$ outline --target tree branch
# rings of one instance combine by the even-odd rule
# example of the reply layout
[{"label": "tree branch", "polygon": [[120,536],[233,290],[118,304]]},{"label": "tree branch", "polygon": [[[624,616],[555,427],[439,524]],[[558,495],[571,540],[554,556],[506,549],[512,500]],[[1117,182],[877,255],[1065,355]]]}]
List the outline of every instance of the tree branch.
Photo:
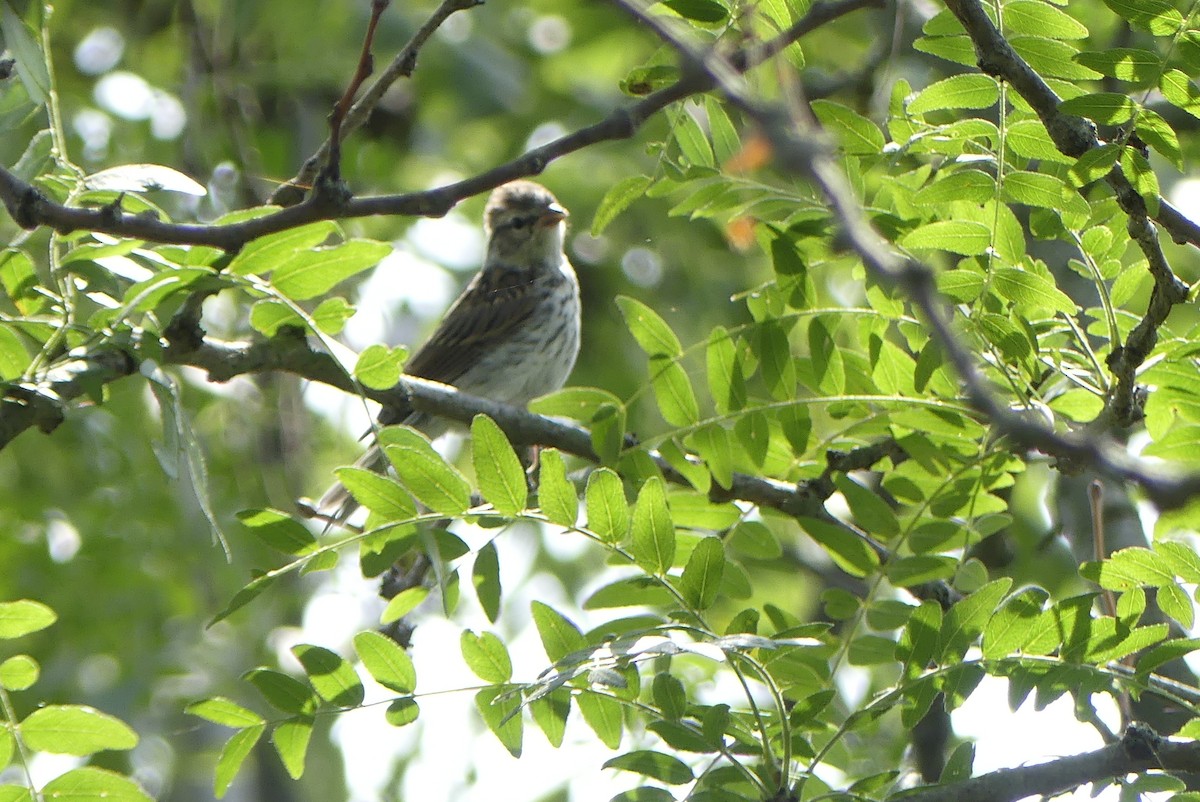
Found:
[{"label": "tree branch", "polygon": [[[483,0],[443,0],[426,21],[421,25],[388,66],[344,115],[344,120],[340,122],[338,140],[342,140],[365,122],[393,83],[402,78],[411,77],[416,67],[418,54],[430,38],[450,16],[459,11],[468,10],[482,4]],[[268,201],[273,205],[290,206],[300,202],[328,157],[333,134],[307,159],[298,174],[278,187]]]},{"label": "tree branch", "polygon": [[842,230],[843,241],[859,256],[867,270],[881,283],[905,293],[924,318],[934,339],[939,343],[964,384],[966,400],[1004,434],[1020,445],[1054,456],[1065,470],[1086,465],[1105,475],[1140,485],[1152,501],[1163,509],[1179,507],[1200,494],[1200,473],[1182,474],[1134,457],[1110,437],[1090,432],[1060,432],[1001,403],[992,392],[944,310],[931,269],[919,261],[895,254],[867,221],[834,156],[830,143],[814,126],[792,116],[782,106],[764,104],[749,92],[737,69],[713,50],[701,51],[677,35],[667,21],[648,13],[636,0],[610,0],[615,5],[644,24],[679,53],[689,67],[684,72],[706,74],[714,87],[759,126],[772,147],[772,154],[780,170],[811,180],[828,200],[831,212]]},{"label": "tree branch", "polygon": [[1028,797],[1056,795],[1086,784],[1159,769],[1180,772],[1200,772],[1200,741],[1179,742],[1167,741],[1145,725],[1133,724],[1127,728],[1120,741],[1091,752],[1060,758],[1044,763],[999,770],[960,782],[914,789],[897,797],[905,802],[957,802],[962,799],[977,802],[1011,802]]},{"label": "tree branch", "polygon": [[[1129,336],[1125,345],[1115,347],[1107,362],[1117,380],[1103,412],[1091,428],[1098,429],[1111,423],[1126,428],[1142,419],[1145,396],[1136,383],[1136,372],[1157,343],[1157,333],[1174,305],[1186,301],[1190,288],[1173,273],[1162,250],[1155,227],[1150,221],[1145,200],[1132,186],[1118,163],[1105,176],[1122,209],[1129,216],[1128,232],[1145,256],[1155,283],[1146,314]],[[1036,112],[1056,146],[1062,153],[1076,158],[1101,145],[1094,126],[1087,120],[1061,112],[1059,97],[1028,63],[1015,51],[989,18],[978,0],[946,0],[946,5],[962,24],[975,47],[979,67],[983,72],[1008,82]],[[1153,217],[1167,229],[1176,242],[1200,246],[1200,227],[1188,221],[1165,200],[1159,198],[1159,212]]]},{"label": "tree branch", "polygon": [[[204,245],[234,252],[253,239],[324,219],[344,219],[382,215],[441,217],[460,201],[519,178],[540,174],[550,162],[600,142],[631,138],[647,119],[670,104],[713,88],[711,81],[703,72],[684,76],[678,82],[657,91],[591,125],[568,134],[476,176],[432,190],[402,194],[346,199],[313,193],[299,203],[256,219],[221,225],[207,225],[165,222],[151,215],[127,213],[116,207],[82,208],[57,204],[7,169],[0,166],[0,199],[16,223],[24,228],[48,226],[62,233],[84,230],[160,243]],[[751,69],[807,33],[832,20],[859,9],[879,5],[882,0],[837,0],[815,4],[806,16],[764,46],[748,49],[739,59],[739,73]],[[468,0],[448,0],[439,9],[464,7]],[[346,128],[350,130],[356,117],[353,108],[347,117]],[[369,103],[374,85],[355,108]]]}]

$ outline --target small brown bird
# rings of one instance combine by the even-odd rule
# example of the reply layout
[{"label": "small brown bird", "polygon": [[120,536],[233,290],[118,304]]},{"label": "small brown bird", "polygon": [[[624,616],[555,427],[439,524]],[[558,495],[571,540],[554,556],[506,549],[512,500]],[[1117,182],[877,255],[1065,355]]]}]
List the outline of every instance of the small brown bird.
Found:
[{"label": "small brown bird", "polygon": [[[576,361],[580,342],[580,299],[576,275],[563,251],[566,211],[547,189],[531,181],[515,181],[493,190],[483,216],[488,242],[483,267],[461,294],[427,342],[407,361],[406,374],[455,386],[462,392],[518,406],[563,386]],[[303,511],[327,520],[343,522],[357,506],[343,485],[336,483],[314,504],[300,503]],[[446,431],[448,422],[420,413],[391,416],[386,422],[408,424],[435,438]],[[387,460],[377,447],[372,447],[356,464],[381,471]]]}]

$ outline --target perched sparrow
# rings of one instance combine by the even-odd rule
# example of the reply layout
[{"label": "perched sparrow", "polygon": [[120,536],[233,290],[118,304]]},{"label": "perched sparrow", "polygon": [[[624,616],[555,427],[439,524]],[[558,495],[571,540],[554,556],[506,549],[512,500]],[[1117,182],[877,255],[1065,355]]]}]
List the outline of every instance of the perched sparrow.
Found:
[{"label": "perched sparrow", "polygon": [[[580,301],[577,278],[563,251],[566,211],[544,187],[528,181],[515,181],[495,189],[487,202],[484,221],[488,242],[483,267],[455,302],[428,341],[408,360],[406,374],[455,386],[466,393],[509,404],[522,405],[536,397],[561,388],[576,362],[580,339]],[[302,511],[332,521],[343,521],[357,506],[341,483],[333,485],[316,504],[301,503]],[[447,430],[446,421],[416,412],[389,416],[383,423],[406,423],[434,438]],[[373,446],[358,462],[359,466],[381,471],[387,461],[378,448]]]}]

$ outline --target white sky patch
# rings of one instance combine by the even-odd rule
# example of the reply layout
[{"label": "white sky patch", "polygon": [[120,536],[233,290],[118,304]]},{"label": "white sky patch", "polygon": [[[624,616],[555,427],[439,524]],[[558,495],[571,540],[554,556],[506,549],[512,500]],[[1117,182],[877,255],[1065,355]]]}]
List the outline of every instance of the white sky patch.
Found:
[{"label": "white sky patch", "polygon": [[[954,733],[976,741],[975,776],[999,769],[1046,762],[1056,758],[1095,750],[1105,745],[1095,728],[1077,721],[1074,714],[1074,703],[1069,696],[1063,696],[1039,712],[1034,709],[1034,694],[1015,712],[1009,710],[1007,699],[1008,682],[1000,678],[985,677],[968,701],[952,714]],[[1119,797],[1119,786],[1108,786],[1095,797],[1089,784],[1070,794],[1054,797],[1069,802],[1083,802],[1094,799],[1103,802],[1116,802]],[[1119,712],[1110,697],[1095,694],[1092,698],[1100,717],[1110,729],[1119,731]],[[1166,799],[1169,794],[1151,796]]]},{"label": "white sky patch", "polygon": [[1169,198],[1172,204],[1176,206],[1184,216],[1193,221],[1200,221],[1200,178],[1186,178],[1177,182],[1169,191]]},{"label": "white sky patch", "polygon": [[94,90],[94,95],[98,105],[117,116],[130,120],[145,120],[152,114],[154,99],[154,90],[141,76],[125,71],[115,71],[104,76],[98,80]]},{"label": "white sky patch", "polygon": [[480,221],[468,221],[459,212],[453,211],[443,218],[423,218],[415,222],[409,230],[407,240],[418,254],[437,264],[460,270],[477,270],[482,263],[485,245],[484,235]]}]

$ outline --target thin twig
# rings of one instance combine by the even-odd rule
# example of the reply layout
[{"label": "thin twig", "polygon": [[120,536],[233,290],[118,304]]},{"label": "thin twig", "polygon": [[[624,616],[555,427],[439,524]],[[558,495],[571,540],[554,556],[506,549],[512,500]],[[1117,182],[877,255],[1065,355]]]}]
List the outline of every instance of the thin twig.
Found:
[{"label": "thin twig", "polygon": [[358,64],[355,73],[346,88],[343,94],[335,104],[329,118],[330,135],[328,153],[321,177],[326,182],[335,183],[341,180],[340,171],[342,132],[342,125],[351,106],[362,85],[374,70],[372,48],[379,20],[383,13],[390,4],[390,0],[372,0],[371,13],[364,36]]}]

